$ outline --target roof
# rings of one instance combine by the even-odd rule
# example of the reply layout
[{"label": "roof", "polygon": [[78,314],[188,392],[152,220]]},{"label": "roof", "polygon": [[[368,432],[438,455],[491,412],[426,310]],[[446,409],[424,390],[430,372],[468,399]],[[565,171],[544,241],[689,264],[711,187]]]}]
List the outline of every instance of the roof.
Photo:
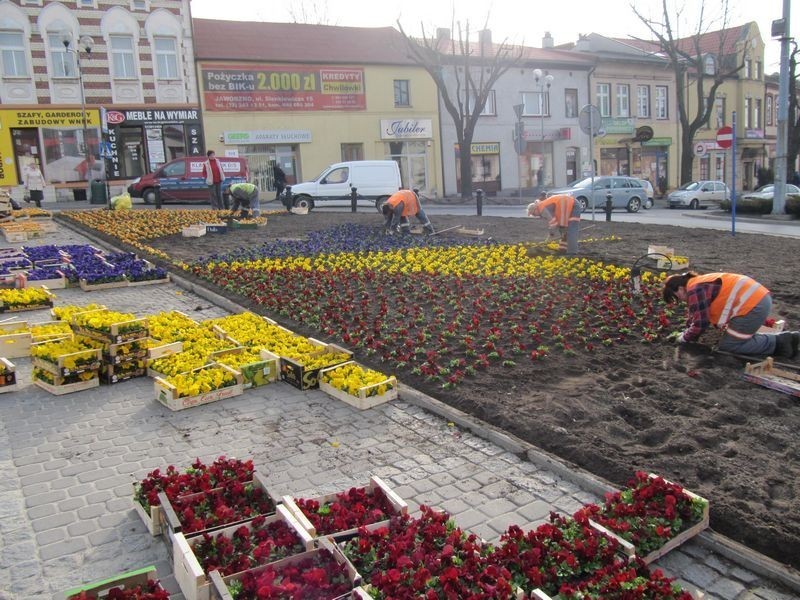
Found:
[{"label": "roof", "polygon": [[416,64],[408,57],[404,39],[399,31],[391,27],[376,28],[348,27],[291,23],[245,22],[204,19],[193,19],[195,55],[198,60],[239,60],[295,62],[379,64],[410,65]]},{"label": "roof", "polygon": [[[721,30],[714,31],[701,34],[699,38],[700,54],[718,54],[722,43],[722,53],[723,57],[737,53],[737,44],[751,35],[751,27],[758,27],[753,21],[742,25]],[[659,41],[652,41],[627,38],[615,38],[619,41],[644,50],[657,53],[662,51]],[[676,40],[678,49],[691,55],[695,55],[695,36],[689,36]]]}]

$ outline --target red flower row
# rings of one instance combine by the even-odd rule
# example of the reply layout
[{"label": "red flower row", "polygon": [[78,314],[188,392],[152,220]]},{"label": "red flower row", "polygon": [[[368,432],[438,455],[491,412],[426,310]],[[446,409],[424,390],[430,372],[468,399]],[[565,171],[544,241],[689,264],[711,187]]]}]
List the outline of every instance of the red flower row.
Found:
[{"label": "red flower row", "polygon": [[682,590],[674,584],[672,579],[665,577],[662,571],[657,569],[650,572],[640,560],[634,564],[617,564],[598,570],[588,579],[577,584],[568,584],[562,585],[559,591],[559,597],[563,600],[584,600],[588,598],[600,598],[607,600],[692,600],[692,595]]},{"label": "red flower row", "polygon": [[315,528],[318,535],[327,535],[356,528],[385,520],[396,513],[380,487],[376,487],[371,491],[365,487],[354,488],[344,492],[337,494],[335,499],[321,504],[317,500],[309,499],[295,499],[295,503]]},{"label": "red flower row", "polygon": [[[169,600],[170,594],[162,588],[157,580],[149,580],[147,584],[129,588],[119,587],[112,587],[102,596],[103,600]],[[101,597],[97,594],[99,593],[83,591],[78,594],[70,596],[68,600],[96,600]]]},{"label": "red flower row", "polygon": [[173,508],[177,514],[184,533],[193,533],[275,512],[275,504],[266,491],[251,482],[245,483],[234,481],[226,483],[224,487],[215,489],[207,493],[200,493],[180,497],[172,501]]}]

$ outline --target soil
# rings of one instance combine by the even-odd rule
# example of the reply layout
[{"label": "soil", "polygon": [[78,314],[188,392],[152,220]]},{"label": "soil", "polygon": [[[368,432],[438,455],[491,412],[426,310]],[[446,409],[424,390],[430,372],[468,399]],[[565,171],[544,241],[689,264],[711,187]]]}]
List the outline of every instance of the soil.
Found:
[{"label": "soil", "polygon": [[[743,381],[743,360],[713,353],[702,347],[677,353],[675,344],[617,344],[599,353],[569,357],[554,354],[543,363],[518,364],[512,375],[488,370],[448,391],[427,385],[422,379],[400,373],[404,382],[616,484],[624,486],[635,469],[660,473],[711,501],[711,528],[780,561],[800,569],[800,447],[796,441],[800,423],[800,399]],[[581,255],[628,267],[652,245],[670,246],[691,259],[691,269],[701,272],[726,271],[749,274],[772,290],[775,315],[796,328],[800,321],[800,286],[795,259],[800,253],[799,239],[675,227],[612,222],[607,224],[602,215],[594,225],[584,220],[582,238],[616,236],[622,240],[581,244]],[[152,240],[150,244],[187,263],[204,255],[273,240],[302,238],[308,232],[347,222],[382,224],[375,212],[351,213],[316,212],[305,215],[271,214],[266,228],[198,238],[171,237]],[[433,223],[439,230],[455,225],[484,230],[484,236],[505,242],[544,241],[547,224],[539,219],[437,216]],[[278,316],[280,322],[302,333],[316,333]],[[216,291],[250,307],[250,302],[210,285]]]}]

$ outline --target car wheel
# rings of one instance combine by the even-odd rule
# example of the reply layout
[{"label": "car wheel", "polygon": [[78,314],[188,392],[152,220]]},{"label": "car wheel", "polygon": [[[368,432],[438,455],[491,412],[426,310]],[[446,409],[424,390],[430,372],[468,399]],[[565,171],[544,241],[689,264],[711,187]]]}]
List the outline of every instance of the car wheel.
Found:
[{"label": "car wheel", "polygon": [[630,213],[634,213],[638,212],[641,207],[641,200],[637,197],[632,197],[629,201],[627,205],[627,211]]},{"label": "car wheel", "polygon": [[691,210],[695,210],[699,209],[699,203],[698,199],[692,199],[690,203],[689,207]]},{"label": "car wheel", "polygon": [[305,208],[310,212],[314,207],[314,201],[309,196],[305,195],[301,195],[294,198],[293,203],[294,208]]},{"label": "car wheel", "polygon": [[588,202],[586,198],[584,197],[579,197],[575,200],[580,204],[581,210],[581,212],[585,212],[587,210],[588,206]]},{"label": "car wheel", "polygon": [[654,201],[651,197],[644,201],[643,207],[646,209],[651,209],[654,205]]},{"label": "car wheel", "polygon": [[150,204],[155,203],[155,191],[152,189],[147,189],[142,192],[142,197],[145,204]]},{"label": "car wheel", "polygon": [[382,212],[382,205],[388,200],[388,196],[382,196],[377,198],[375,202],[375,206],[378,212]]}]

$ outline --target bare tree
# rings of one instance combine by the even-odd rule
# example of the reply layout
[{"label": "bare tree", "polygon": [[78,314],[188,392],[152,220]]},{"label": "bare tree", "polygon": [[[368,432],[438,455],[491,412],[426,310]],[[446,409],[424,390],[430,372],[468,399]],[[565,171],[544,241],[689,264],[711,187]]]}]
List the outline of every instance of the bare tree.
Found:
[{"label": "bare tree", "polygon": [[423,25],[421,38],[413,38],[406,33],[398,20],[398,27],[406,42],[410,58],[427,71],[437,86],[441,100],[454,123],[460,152],[461,197],[472,198],[472,177],[471,146],[475,129],[490,92],[499,78],[511,68],[520,65],[524,48],[510,44],[506,38],[499,44],[484,43],[483,37],[476,46],[470,42],[470,26],[468,21],[463,24],[454,21],[453,34],[446,39],[427,35]]},{"label": "bare tree", "polygon": [[327,0],[301,0],[291,3],[289,10],[289,15],[294,23],[299,23],[323,25],[336,25],[339,21],[332,21],[329,14],[329,9]]},{"label": "bare tree", "polygon": [[[660,18],[649,18],[640,13],[635,4],[631,4],[631,9],[657,40],[660,52],[666,56],[675,75],[678,116],[681,130],[680,179],[681,185],[692,180],[693,146],[695,134],[707,124],[715,106],[716,92],[723,83],[744,67],[744,58],[737,59],[736,52],[731,50],[728,43],[728,9],[727,0],[722,0],[723,11],[718,36],[718,48],[708,64],[709,53],[703,50],[701,44],[706,34],[710,33],[710,24],[705,21],[705,2],[701,0],[697,22],[692,35],[682,38],[678,36],[678,22],[682,15],[679,9],[672,15],[667,0],[661,0]],[[694,108],[690,115],[689,92],[695,95]]]}]

